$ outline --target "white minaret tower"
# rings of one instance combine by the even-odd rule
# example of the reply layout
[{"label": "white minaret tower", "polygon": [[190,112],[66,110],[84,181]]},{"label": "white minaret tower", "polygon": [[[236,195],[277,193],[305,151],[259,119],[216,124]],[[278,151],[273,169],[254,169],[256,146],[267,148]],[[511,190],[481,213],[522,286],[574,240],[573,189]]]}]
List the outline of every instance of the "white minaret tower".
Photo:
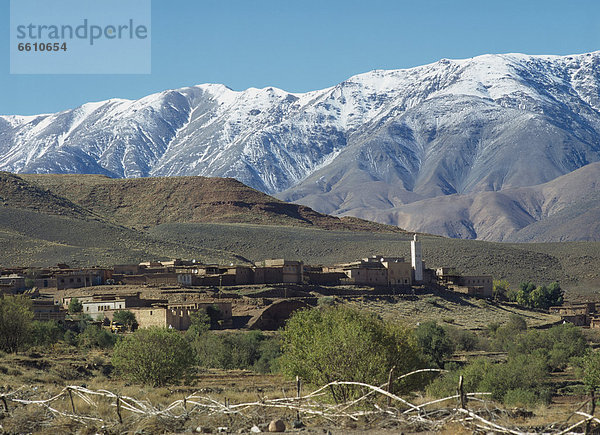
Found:
[{"label": "white minaret tower", "polygon": [[417,240],[417,236],[415,233],[413,241],[411,241],[411,253],[412,267],[414,271],[414,278],[416,282],[421,282],[423,279],[423,269],[422,254],[421,243]]}]

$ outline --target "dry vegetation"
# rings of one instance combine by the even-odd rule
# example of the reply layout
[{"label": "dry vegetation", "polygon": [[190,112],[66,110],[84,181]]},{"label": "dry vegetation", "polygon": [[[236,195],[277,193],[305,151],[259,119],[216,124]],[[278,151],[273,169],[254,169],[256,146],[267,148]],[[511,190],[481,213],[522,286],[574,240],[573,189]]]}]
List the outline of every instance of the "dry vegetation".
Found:
[{"label": "dry vegetation", "polygon": [[517,315],[525,319],[529,327],[538,327],[553,324],[560,321],[560,316],[553,315],[541,312],[535,312],[521,308],[514,304],[498,303],[476,298],[462,298],[450,293],[435,295],[407,296],[403,297],[399,296],[382,299],[365,298],[353,301],[349,304],[376,312],[385,319],[395,321],[401,320],[412,324],[417,318],[419,322],[432,321],[455,326],[462,329],[475,330],[483,330],[489,325],[496,322],[501,323],[507,322],[512,315]]}]

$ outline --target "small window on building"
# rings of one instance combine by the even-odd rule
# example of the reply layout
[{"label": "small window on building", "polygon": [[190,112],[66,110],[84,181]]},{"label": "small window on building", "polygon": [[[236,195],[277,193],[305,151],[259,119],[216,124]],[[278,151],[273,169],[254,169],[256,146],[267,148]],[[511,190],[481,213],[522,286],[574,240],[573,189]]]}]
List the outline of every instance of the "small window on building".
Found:
[{"label": "small window on building", "polygon": [[150,315],[154,314],[152,313],[154,312],[150,311]]}]

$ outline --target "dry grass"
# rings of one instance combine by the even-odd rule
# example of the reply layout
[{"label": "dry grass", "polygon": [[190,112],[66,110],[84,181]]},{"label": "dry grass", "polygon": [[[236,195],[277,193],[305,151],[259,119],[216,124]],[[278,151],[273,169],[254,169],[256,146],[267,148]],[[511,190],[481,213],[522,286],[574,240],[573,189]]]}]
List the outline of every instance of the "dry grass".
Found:
[{"label": "dry grass", "polygon": [[476,330],[485,329],[489,324],[497,322],[502,323],[507,322],[511,315],[518,315],[524,318],[530,327],[537,327],[554,323],[561,320],[559,316],[523,309],[514,304],[496,303],[481,299],[464,297],[460,297],[451,293],[444,295],[424,295],[403,297],[399,296],[376,300],[368,298],[354,300],[348,303],[362,309],[367,309],[375,312],[387,320],[397,320],[401,319],[411,324],[424,321],[435,321],[452,325],[463,329]]}]

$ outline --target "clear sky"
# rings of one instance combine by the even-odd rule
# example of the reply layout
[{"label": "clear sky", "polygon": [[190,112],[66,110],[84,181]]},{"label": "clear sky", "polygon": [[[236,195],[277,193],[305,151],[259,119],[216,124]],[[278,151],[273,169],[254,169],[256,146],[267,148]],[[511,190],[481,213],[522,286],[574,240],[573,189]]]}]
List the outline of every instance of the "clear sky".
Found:
[{"label": "clear sky", "polygon": [[355,74],[375,69],[407,68],[433,62],[442,58],[465,58],[487,53],[572,54],[600,50],[600,1],[594,0],[350,0],[152,0],[152,73],[148,75],[9,75],[9,0],[0,0],[0,35],[2,51],[0,58],[0,114],[32,114],[53,112],[75,107],[89,101],[97,101],[116,97],[134,99],[159,91],[209,82],[222,83],[236,90],[252,87],[276,86],[288,91],[299,92],[331,86]]}]

